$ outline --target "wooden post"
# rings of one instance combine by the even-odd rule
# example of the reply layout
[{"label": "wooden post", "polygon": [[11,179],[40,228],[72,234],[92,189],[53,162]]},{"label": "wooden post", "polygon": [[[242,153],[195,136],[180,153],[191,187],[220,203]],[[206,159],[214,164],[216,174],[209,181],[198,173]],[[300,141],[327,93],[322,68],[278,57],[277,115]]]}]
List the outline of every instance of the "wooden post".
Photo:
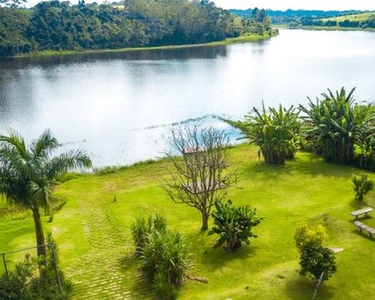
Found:
[{"label": "wooden post", "polygon": [[55,246],[51,243],[47,245],[51,248],[52,254],[54,265],[56,279],[60,292],[62,292],[62,285],[60,276],[58,266],[57,259],[54,247]]},{"label": "wooden post", "polygon": [[8,271],[5,257],[5,253],[2,253],[3,262],[6,275],[7,277],[8,275]]}]

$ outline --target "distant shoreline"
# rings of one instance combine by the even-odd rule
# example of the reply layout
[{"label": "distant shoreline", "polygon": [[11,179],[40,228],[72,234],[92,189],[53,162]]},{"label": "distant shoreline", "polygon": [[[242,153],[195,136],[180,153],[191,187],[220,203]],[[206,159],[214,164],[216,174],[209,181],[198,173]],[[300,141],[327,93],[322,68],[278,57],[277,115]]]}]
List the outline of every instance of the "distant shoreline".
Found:
[{"label": "distant shoreline", "polygon": [[299,29],[303,30],[332,31],[362,31],[375,32],[375,28],[369,28],[351,27],[347,27],[331,26],[333,27],[327,26],[300,26],[290,27],[286,24],[275,24],[275,27],[279,29],[288,29],[292,30]]},{"label": "distant shoreline", "polygon": [[197,44],[175,45],[158,46],[144,47],[124,48],[116,49],[80,50],[65,50],[59,51],[49,50],[38,52],[25,54],[21,54],[4,58],[22,58],[39,57],[60,56],[77,55],[81,54],[102,53],[110,53],[131,52],[136,51],[157,50],[180,49],[213,46],[217,46],[228,45],[236,43],[256,42],[266,40],[276,36],[279,34],[277,29],[273,29],[269,35],[269,33],[262,35],[242,35],[238,37],[234,38],[228,38],[224,40],[215,42]]}]

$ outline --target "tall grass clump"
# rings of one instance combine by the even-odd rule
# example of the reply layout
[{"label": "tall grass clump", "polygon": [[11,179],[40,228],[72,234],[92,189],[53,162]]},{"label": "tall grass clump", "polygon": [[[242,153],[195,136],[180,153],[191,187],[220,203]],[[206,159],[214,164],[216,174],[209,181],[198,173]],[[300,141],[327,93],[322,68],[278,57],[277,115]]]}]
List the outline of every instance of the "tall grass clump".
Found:
[{"label": "tall grass clump", "polygon": [[155,215],[147,218],[141,217],[137,218],[133,225],[131,226],[131,230],[136,247],[136,252],[141,263],[146,276],[149,278],[152,287],[158,299],[167,300],[177,299],[177,287],[181,286],[191,269],[192,265],[190,257],[190,248],[184,237],[179,232],[167,230],[166,225],[167,223],[165,218],[159,215]]},{"label": "tall grass clump", "polygon": [[166,231],[167,226],[167,222],[166,218],[157,214],[153,216],[148,216],[147,220],[146,218],[142,216],[138,217],[131,227],[131,231],[132,237],[136,247],[136,254],[139,256],[146,244],[149,237],[149,234],[157,232],[161,233]]}]

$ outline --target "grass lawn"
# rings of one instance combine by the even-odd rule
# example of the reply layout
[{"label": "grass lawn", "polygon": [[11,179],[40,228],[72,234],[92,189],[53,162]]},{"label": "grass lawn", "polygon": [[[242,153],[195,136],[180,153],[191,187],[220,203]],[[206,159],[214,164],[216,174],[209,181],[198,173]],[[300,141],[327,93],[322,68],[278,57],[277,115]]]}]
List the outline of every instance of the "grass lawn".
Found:
[{"label": "grass lawn", "polygon": [[340,16],[327,18],[322,19],[322,21],[334,21],[341,22],[346,20],[353,21],[363,21],[375,16],[375,12],[370,12],[366,13],[363,13],[347,15]]},{"label": "grass lawn", "polygon": [[[229,189],[229,198],[237,205],[248,204],[258,209],[258,213],[266,219],[253,231],[260,236],[234,254],[227,253],[222,249],[211,249],[215,237],[200,232],[200,214],[194,209],[171,201],[159,186],[159,180],[167,175],[168,162],[163,161],[131,167],[106,175],[84,175],[66,182],[57,187],[55,194],[68,199],[67,203],[61,211],[55,214],[53,223],[45,223],[45,228],[52,231],[59,245],[61,266],[76,284],[75,299],[153,299],[147,283],[142,278],[138,265],[134,260],[132,244],[129,227],[137,216],[159,213],[168,218],[170,228],[181,231],[192,245],[193,259],[195,264],[194,275],[208,278],[209,284],[188,281],[179,291],[179,299],[311,299],[315,282],[298,274],[298,255],[293,238],[296,222],[305,221],[323,224],[327,229],[330,237],[328,246],[344,248],[343,252],[337,254],[337,273],[318,291],[318,299],[375,299],[373,275],[375,241],[357,232],[349,212],[360,208],[364,205],[375,206],[375,193],[370,193],[362,204],[354,200],[351,177],[361,173],[359,169],[325,163],[322,159],[307,153],[298,153],[297,158],[282,166],[268,166],[258,159],[256,148],[244,144],[230,149],[231,167],[238,168],[238,187]],[[33,225],[32,219],[0,221],[0,252],[7,251],[34,244]],[[371,217],[363,222],[375,228],[375,218]]]}]

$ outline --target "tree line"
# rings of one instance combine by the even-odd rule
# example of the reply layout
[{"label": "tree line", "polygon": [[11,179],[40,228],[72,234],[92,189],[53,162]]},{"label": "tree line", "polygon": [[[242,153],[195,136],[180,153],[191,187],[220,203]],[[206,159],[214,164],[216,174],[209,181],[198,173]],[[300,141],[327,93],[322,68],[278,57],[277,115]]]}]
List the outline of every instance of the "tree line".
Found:
[{"label": "tree line", "polygon": [[364,28],[362,29],[371,28],[375,28],[375,15],[371,15],[368,19],[360,20],[351,20],[347,19],[342,21],[330,20],[325,20],[310,18],[305,18],[301,19],[301,23],[300,24],[304,26],[321,26],[336,27],[336,26],[344,28]]},{"label": "tree line", "polygon": [[[295,10],[289,9],[285,11],[277,10],[273,10],[267,9],[265,11],[271,20],[275,24],[287,24],[291,26],[296,26],[301,24],[301,20],[306,19],[320,19],[324,18],[335,17],[343,15],[357,14],[363,12],[356,10],[347,10],[343,11],[331,10],[327,11],[317,10]],[[258,10],[256,9],[238,10],[232,9],[231,12],[239,16],[246,18],[251,18],[254,10]]]},{"label": "tree line", "polygon": [[0,57],[49,50],[115,49],[120,48],[205,43],[238,36],[245,33],[260,34],[270,31],[270,22],[265,21],[268,16],[264,15],[261,20],[245,19],[234,15],[226,10],[216,7],[214,3],[207,0],[125,0],[119,4],[85,4],[84,0],[80,0],[77,5],[72,5],[67,1],[56,1],[41,2],[30,9],[18,8],[16,4],[5,6],[3,1],[3,5],[0,9]]}]

